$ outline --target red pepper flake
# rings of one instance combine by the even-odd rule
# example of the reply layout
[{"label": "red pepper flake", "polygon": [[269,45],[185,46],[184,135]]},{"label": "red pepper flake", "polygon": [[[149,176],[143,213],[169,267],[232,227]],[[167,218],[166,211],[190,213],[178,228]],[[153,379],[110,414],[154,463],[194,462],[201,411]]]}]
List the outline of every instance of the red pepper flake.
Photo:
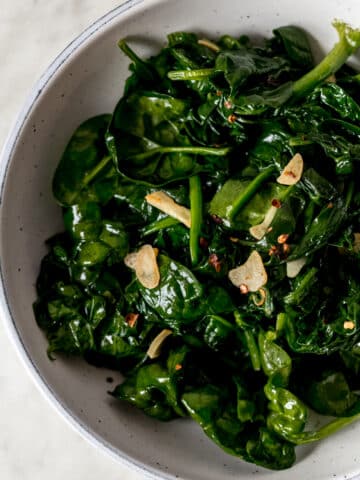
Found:
[{"label": "red pepper flake", "polygon": [[175,370],[178,371],[182,369],[183,368],[181,364],[176,364],[175,366]]},{"label": "red pepper flake", "polygon": [[276,208],[281,208],[282,204],[280,200],[276,199],[273,199],[271,203],[271,205],[275,207]]},{"label": "red pepper flake", "polygon": [[211,265],[215,270],[218,274],[220,272],[222,267],[222,263],[221,261],[215,253],[214,253],[210,255],[208,261],[209,265]]},{"label": "red pepper flake", "polygon": [[277,246],[273,245],[273,247],[272,245],[268,252],[269,256],[276,255],[279,253],[279,250]]},{"label": "red pepper flake", "polygon": [[284,170],[284,175],[289,176],[293,177],[291,178],[296,178],[296,177],[295,173],[290,170],[286,170],[285,172]]},{"label": "red pepper flake", "polygon": [[289,254],[290,250],[290,245],[286,243],[282,244],[282,246],[283,253],[286,257]]},{"label": "red pepper flake", "polygon": [[235,123],[237,119],[237,116],[234,114],[230,114],[227,119],[229,123]]},{"label": "red pepper flake", "polygon": [[335,205],[331,202],[329,202],[327,206],[328,209],[332,209],[334,206]]},{"label": "red pepper flake", "polygon": [[242,284],[239,287],[240,293],[245,295],[246,294],[250,291],[249,290],[247,286],[248,285]]},{"label": "red pepper flake", "polygon": [[289,234],[282,234],[278,236],[277,241],[280,244],[285,244],[289,237]]},{"label": "red pepper flake", "polygon": [[219,225],[223,223],[223,221],[218,215],[214,214],[212,214],[211,217],[214,222]]},{"label": "red pepper flake", "polygon": [[208,240],[203,237],[200,237],[199,239],[199,243],[200,247],[204,249],[208,248],[209,243]]},{"label": "red pepper flake", "polygon": [[234,106],[233,105],[229,100],[225,100],[224,103],[225,108],[230,109]]},{"label": "red pepper flake", "polygon": [[139,315],[138,313],[129,313],[125,316],[125,320],[127,324],[128,324],[130,328],[134,328],[135,324],[136,325]]}]

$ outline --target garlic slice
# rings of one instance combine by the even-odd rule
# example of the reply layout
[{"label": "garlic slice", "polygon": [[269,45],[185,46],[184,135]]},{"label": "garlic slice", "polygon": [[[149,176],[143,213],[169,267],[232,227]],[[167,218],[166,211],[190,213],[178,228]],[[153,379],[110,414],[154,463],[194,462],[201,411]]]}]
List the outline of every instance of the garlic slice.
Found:
[{"label": "garlic slice", "polygon": [[150,345],[147,351],[147,356],[151,359],[153,359],[158,358],[161,352],[161,347],[163,343],[168,336],[172,334],[172,331],[168,329],[163,329],[153,340]]},{"label": "garlic slice", "polygon": [[135,270],[136,261],[138,253],[139,252],[131,252],[126,255],[124,259],[124,264],[129,268],[133,270]]},{"label": "garlic slice", "polygon": [[287,262],[286,265],[286,273],[288,278],[295,278],[300,272],[303,267],[306,263],[306,257],[302,257],[295,260]]},{"label": "garlic slice", "polygon": [[249,231],[252,236],[258,240],[262,239],[264,237],[274,218],[278,209],[277,207],[273,206],[271,206],[269,210],[267,212],[262,223],[259,224],[251,227]]},{"label": "garlic slice", "polygon": [[136,257],[135,266],[135,270],[136,276],[139,282],[146,288],[151,289],[155,288],[159,285],[160,281],[160,274],[156,258],[156,253],[151,245],[145,243],[140,249],[137,253]]},{"label": "garlic slice", "polygon": [[[133,252],[129,253],[124,257],[124,264],[129,268],[133,270],[135,270],[136,260],[138,255],[138,251]],[[155,256],[156,257],[157,257],[159,253],[159,249],[155,247],[156,248],[153,248]]]},{"label": "garlic slice", "polygon": [[189,209],[176,203],[169,195],[162,191],[157,191],[146,195],[145,200],[151,205],[157,208],[165,213],[170,216],[178,220],[182,223],[189,228],[191,227],[191,213]]},{"label": "garlic slice", "polygon": [[229,271],[228,277],[233,284],[237,287],[245,286],[249,292],[256,292],[263,286],[267,283],[268,277],[262,259],[260,255],[257,251],[253,251],[246,262],[238,267]]},{"label": "garlic slice", "polygon": [[207,39],[199,39],[197,43],[200,45],[204,46],[215,52],[219,52],[220,51],[220,47],[218,45],[211,41]]},{"label": "garlic slice", "polygon": [[296,153],[283,170],[280,176],[277,178],[277,182],[280,184],[289,186],[298,183],[301,178],[303,171],[304,163],[301,154]]}]

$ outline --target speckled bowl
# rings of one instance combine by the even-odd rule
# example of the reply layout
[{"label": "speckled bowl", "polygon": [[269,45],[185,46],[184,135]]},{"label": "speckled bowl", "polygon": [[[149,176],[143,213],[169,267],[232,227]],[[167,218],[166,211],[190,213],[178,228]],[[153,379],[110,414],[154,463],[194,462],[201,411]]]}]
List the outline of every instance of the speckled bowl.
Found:
[{"label": "speckled bowl", "polygon": [[330,48],[337,38],[329,23],[336,17],[360,26],[360,0],[304,0],[300,1],[288,0],[130,0],[93,24],[60,54],[34,88],[6,144],[1,161],[1,305],[8,329],[24,361],[36,382],[58,411],[87,438],[120,459],[157,478],[199,480],[226,480],[240,477],[245,480],[256,477],[269,479],[318,480],[348,478],[360,470],[360,463],[357,459],[360,424],[354,425],[318,445],[298,451],[298,462],[290,472],[270,472],[247,464],[227,455],[210,442],[193,422],[185,420],[162,423],[151,420],[138,411],[114,401],[107,393],[106,379],[110,374],[117,381],[118,374],[95,368],[79,360],[58,358],[55,362],[49,361],[46,352],[47,344],[33,317],[32,304],[35,298],[35,283],[40,261],[45,252],[44,240],[62,228],[60,210],[51,196],[51,180],[55,167],[71,133],[80,122],[95,114],[111,112],[122,91],[123,82],[128,74],[128,62],[115,45],[120,37],[129,37],[142,55],[150,54],[163,44],[165,35],[174,30],[185,30],[202,32],[210,36],[226,32],[237,35],[244,33],[252,36],[269,35],[274,27],[286,24],[296,24],[311,32],[320,43],[315,45],[317,51]]}]

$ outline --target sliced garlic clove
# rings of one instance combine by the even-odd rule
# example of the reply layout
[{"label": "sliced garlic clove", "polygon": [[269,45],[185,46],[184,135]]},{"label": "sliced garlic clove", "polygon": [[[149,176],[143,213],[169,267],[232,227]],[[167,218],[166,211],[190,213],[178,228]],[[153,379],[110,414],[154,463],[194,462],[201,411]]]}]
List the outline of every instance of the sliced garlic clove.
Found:
[{"label": "sliced garlic clove", "polygon": [[145,200],[151,205],[157,208],[165,213],[170,216],[176,219],[182,223],[189,228],[191,227],[191,213],[189,209],[176,203],[169,195],[162,191],[157,191],[146,195]]},{"label": "sliced garlic clove", "polygon": [[124,259],[124,264],[129,268],[133,270],[135,270],[136,261],[138,253],[139,252],[134,252],[127,254]]},{"label": "sliced garlic clove", "polygon": [[[138,251],[134,252],[132,252],[126,255],[124,259],[124,264],[129,268],[133,270],[135,270],[136,260],[138,255]],[[155,256],[156,257],[157,257],[159,253],[159,249],[155,247],[156,248],[153,248]]]},{"label": "sliced garlic clove", "polygon": [[277,178],[277,182],[280,184],[289,186],[298,183],[301,178],[303,171],[304,163],[301,154],[296,153],[283,170],[280,176]]},{"label": "sliced garlic clove", "polygon": [[256,292],[267,283],[267,273],[264,266],[262,259],[260,255],[257,251],[253,251],[246,262],[238,267],[229,271],[228,277],[233,284],[237,287],[245,286],[249,292]]},{"label": "sliced garlic clove", "polygon": [[198,44],[206,47],[215,52],[219,52],[220,51],[220,47],[218,45],[211,41],[207,39],[199,39],[198,42]]},{"label": "sliced garlic clove", "polygon": [[135,265],[135,270],[136,276],[139,282],[146,288],[151,289],[155,288],[159,285],[160,281],[160,274],[157,262],[156,255],[155,251],[151,245],[146,244],[141,247],[137,253]]},{"label": "sliced garlic clove", "polygon": [[249,231],[252,236],[258,240],[262,239],[264,237],[274,218],[278,209],[277,207],[273,206],[271,206],[269,210],[267,212],[262,223],[259,224],[251,227]]},{"label": "sliced garlic clove", "polygon": [[172,331],[168,329],[163,329],[153,340],[150,345],[147,351],[147,355],[150,359],[154,359],[158,357],[160,355],[161,351],[161,347],[163,343],[168,336],[172,334]]},{"label": "sliced garlic clove", "polygon": [[302,257],[295,260],[287,262],[286,265],[286,273],[288,278],[295,278],[300,272],[303,267],[306,263],[306,257]]}]

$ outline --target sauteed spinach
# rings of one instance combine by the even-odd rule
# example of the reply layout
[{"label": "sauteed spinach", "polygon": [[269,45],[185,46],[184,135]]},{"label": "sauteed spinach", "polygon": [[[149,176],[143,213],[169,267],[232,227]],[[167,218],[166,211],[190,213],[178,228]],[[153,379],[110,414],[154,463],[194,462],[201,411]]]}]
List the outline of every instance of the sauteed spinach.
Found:
[{"label": "sauteed spinach", "polygon": [[[336,20],[339,41],[316,67],[306,34],[294,25],[277,28],[270,39],[258,46],[245,36],[236,38],[226,34],[214,42],[183,31],[170,34],[166,46],[156,55],[143,61],[123,39],[118,46],[132,61],[124,92],[112,115],[101,115],[83,122],[71,137],[53,178],[53,194],[63,210],[65,231],[48,240],[49,253],[43,259],[37,283],[38,300],[33,305],[38,325],[47,333],[50,358],[57,352],[82,355],[90,362],[120,370],[126,378],[111,394],[143,410],[148,415],[163,420],[191,416],[214,442],[230,454],[271,469],[286,469],[295,461],[294,446],[320,439],[360,418],[360,75],[344,62],[360,48],[360,32]],[[307,428],[308,415],[313,411],[336,418],[315,431]]]}]

